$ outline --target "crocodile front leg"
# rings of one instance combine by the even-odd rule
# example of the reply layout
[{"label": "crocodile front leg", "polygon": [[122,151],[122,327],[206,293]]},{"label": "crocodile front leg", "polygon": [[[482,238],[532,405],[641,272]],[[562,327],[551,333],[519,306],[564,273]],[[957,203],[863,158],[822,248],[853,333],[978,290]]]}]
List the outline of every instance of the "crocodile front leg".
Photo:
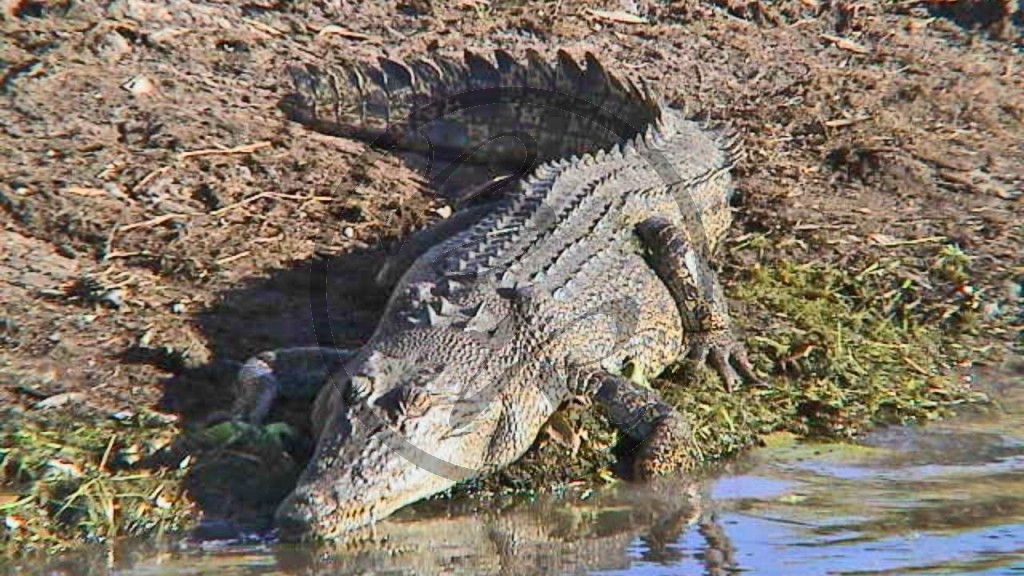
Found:
[{"label": "crocodile front leg", "polygon": [[646,479],[678,470],[686,470],[693,466],[692,430],[679,413],[661,399],[656,392],[623,377],[599,370],[583,379],[583,389],[576,392],[591,398],[602,407],[612,423],[623,433],[640,444],[634,460],[633,471],[637,478]]},{"label": "crocodile front leg", "polygon": [[233,418],[253,424],[262,424],[276,400],[282,398],[314,400],[331,375],[339,371],[355,354],[355,350],[314,347],[295,347],[267,351],[248,359],[239,371],[236,381],[237,395],[232,411]]},{"label": "crocodile front leg", "polygon": [[743,379],[756,384],[761,383],[746,355],[744,347],[733,334],[726,301],[717,277],[702,253],[693,246],[685,233],[663,217],[652,217],[638,224],[637,231],[649,252],[648,262],[668,289],[676,303],[683,322],[690,357],[699,362],[709,361],[722,378],[728,391],[736,388]]}]

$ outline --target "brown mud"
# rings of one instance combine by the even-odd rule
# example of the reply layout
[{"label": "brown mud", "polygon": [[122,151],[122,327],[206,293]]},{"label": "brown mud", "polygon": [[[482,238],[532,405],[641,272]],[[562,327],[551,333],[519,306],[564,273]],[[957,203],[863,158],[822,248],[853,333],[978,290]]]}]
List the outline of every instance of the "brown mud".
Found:
[{"label": "brown mud", "polygon": [[[671,102],[740,130],[750,154],[738,171],[738,220],[718,262],[731,294],[756,262],[783,261],[851,269],[886,258],[907,258],[934,267],[938,246],[961,252],[969,262],[938,278],[919,276],[919,321],[944,326],[969,307],[972,327],[949,326],[968,349],[998,354],[1019,346],[1024,275],[1024,10],[1010,2],[694,1],[631,4],[631,9],[588,2],[417,1],[383,2],[97,2],[7,0],[3,5],[0,75],[0,402],[8,419],[69,408],[124,418],[153,413],[185,427],[228,405],[236,363],[262,350],[329,340],[339,346],[357,345],[368,336],[386,299],[370,283],[385,253],[381,245],[431,221],[446,201],[425,188],[423,178],[396,157],[365,164],[360,143],[320,136],[287,121],[275,106],[288,87],[286,64],[459,53],[461,49],[597,53],[609,69],[644,78]],[[747,336],[773,336],[774,311],[738,302],[737,313]]]}]

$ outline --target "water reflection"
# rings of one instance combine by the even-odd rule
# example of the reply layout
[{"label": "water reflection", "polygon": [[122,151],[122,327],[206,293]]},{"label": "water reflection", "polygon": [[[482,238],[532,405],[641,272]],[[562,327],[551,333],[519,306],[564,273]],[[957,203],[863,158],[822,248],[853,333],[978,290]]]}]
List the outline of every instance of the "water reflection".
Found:
[{"label": "water reflection", "polygon": [[[353,573],[358,572],[415,574],[535,574],[582,573],[604,569],[629,569],[639,563],[664,566],[691,564],[710,574],[725,573],[733,553],[715,516],[702,505],[698,484],[678,482],[663,482],[654,489],[636,490],[624,485],[598,493],[584,500],[547,497],[502,509],[454,510],[446,504],[403,514],[378,529],[378,544],[349,551],[321,550],[321,557],[312,556],[307,549],[295,548],[278,551],[279,568],[289,573]],[[695,539],[695,545],[687,546],[686,539]]]},{"label": "water reflection", "polygon": [[[922,428],[897,428],[879,431],[866,437],[859,447],[783,444],[752,454],[747,477],[719,481],[713,493],[728,535],[738,550],[737,565],[758,574],[798,573],[803,574],[1024,574],[1024,389],[1018,376],[1008,375],[995,395],[1000,407]],[[761,486],[767,479],[776,489],[766,495]]]},{"label": "water reflection", "polygon": [[586,573],[636,575],[673,574],[1024,574],[1024,388],[1018,375],[1008,374],[996,380],[1001,407],[926,427],[882,430],[867,437],[858,446],[798,444],[782,436],[742,459],[726,474],[697,483],[666,481],[647,487],[624,483],[582,498],[579,492],[533,499],[427,503],[402,512],[379,526],[371,541],[343,549],[207,543],[168,546],[123,544],[115,549],[18,567],[17,573],[80,574],[113,572],[126,575],[158,575],[215,572],[222,574],[519,574]]}]

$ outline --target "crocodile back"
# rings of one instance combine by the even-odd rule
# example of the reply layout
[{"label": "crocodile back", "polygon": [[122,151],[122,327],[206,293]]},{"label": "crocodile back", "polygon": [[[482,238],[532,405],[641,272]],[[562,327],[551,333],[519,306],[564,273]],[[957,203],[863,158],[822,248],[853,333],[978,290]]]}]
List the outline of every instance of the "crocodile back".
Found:
[{"label": "crocodile back", "polygon": [[[488,214],[423,255],[399,283],[374,339],[388,339],[405,330],[449,328],[489,334],[509,313],[509,303],[496,292],[529,288],[533,307],[524,326],[534,340],[563,342],[559,356],[598,356],[615,347],[614,365],[626,357],[645,356],[651,365],[664,366],[680,352],[683,337],[682,322],[669,291],[646,262],[635,230],[638,223],[653,216],[666,218],[686,232],[693,247],[711,252],[730,225],[731,169],[743,152],[738,139],[731,132],[688,119],[683,112],[664,105],[650,90],[609,74],[590,53],[581,66],[562,50],[551,64],[532,51],[523,63],[498,50],[491,60],[467,51],[462,60],[440,58],[403,63],[381,58],[378,65],[307,66],[290,68],[296,90],[280,103],[290,117],[320,132],[372,140],[375,144],[500,164],[520,162],[531,149],[522,142],[534,142],[535,161],[515,193],[505,195]],[[597,313],[604,307],[631,302],[638,308],[628,343],[617,342],[616,314]],[[519,362],[525,350],[513,350],[507,361]]]}]

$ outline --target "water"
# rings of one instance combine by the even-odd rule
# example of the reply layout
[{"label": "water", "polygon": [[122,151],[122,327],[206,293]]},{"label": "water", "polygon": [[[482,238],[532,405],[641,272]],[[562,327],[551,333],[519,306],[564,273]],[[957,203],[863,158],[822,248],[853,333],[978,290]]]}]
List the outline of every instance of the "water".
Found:
[{"label": "water", "polygon": [[[1024,387],[1011,376],[1000,380],[994,395],[1001,400],[999,408],[920,428],[897,428],[875,432],[858,445],[805,445],[780,436],[730,466],[729,472],[699,483],[665,482],[644,488],[626,483],[582,497],[545,498],[508,505],[493,502],[433,502],[407,510],[377,528],[376,541],[342,551],[315,550],[299,547],[208,543],[169,551],[148,545],[124,545],[99,560],[97,573],[112,569],[121,575],[222,574],[453,574],[581,574],[636,575],[684,574],[849,575],[932,574],[1024,575]],[[70,560],[62,568],[51,564],[49,573],[82,573],[84,564]]]}]

